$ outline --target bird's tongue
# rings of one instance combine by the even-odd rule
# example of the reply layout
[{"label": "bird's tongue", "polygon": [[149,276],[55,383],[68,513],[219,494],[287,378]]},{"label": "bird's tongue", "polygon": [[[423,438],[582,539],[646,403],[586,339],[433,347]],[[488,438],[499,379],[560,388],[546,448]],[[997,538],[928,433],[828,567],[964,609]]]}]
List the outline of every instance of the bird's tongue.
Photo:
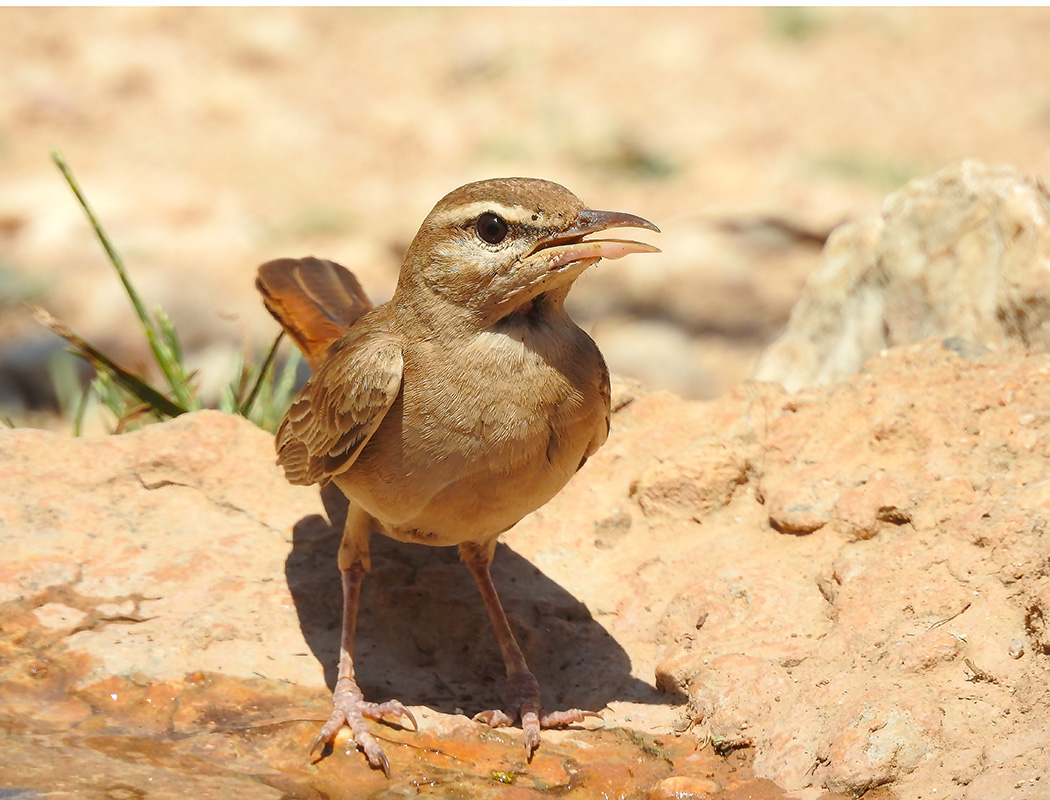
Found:
[{"label": "bird's tongue", "polygon": [[627,240],[585,240],[577,242],[545,248],[536,254],[548,260],[549,268],[553,270],[583,260],[604,258],[615,259],[634,253],[657,253],[661,251],[651,244]]}]

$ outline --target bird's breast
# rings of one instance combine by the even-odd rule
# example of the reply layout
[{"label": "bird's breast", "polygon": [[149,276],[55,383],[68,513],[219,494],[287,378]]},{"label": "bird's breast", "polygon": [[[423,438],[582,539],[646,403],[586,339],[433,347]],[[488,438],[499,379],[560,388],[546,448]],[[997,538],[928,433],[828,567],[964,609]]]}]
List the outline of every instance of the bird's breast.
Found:
[{"label": "bird's breast", "polygon": [[573,326],[532,335],[492,330],[455,342],[428,340],[404,347],[404,374],[400,396],[352,468],[338,480],[341,487],[379,521],[387,533],[397,538],[440,545],[492,538],[547,501],[563,487],[586,456],[605,440],[608,416],[607,371],[598,349],[584,332]]}]

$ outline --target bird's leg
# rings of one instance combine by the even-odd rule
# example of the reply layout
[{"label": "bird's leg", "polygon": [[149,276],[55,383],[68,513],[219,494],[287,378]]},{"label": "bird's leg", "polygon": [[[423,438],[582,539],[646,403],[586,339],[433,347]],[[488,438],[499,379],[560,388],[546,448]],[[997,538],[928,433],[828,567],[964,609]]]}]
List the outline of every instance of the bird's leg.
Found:
[{"label": "bird's leg", "polygon": [[332,742],[344,724],[350,728],[355,742],[365,754],[371,766],[382,769],[389,778],[389,763],[381,748],[368,730],[365,718],[380,720],[387,714],[406,718],[418,729],[414,716],[400,701],[392,700],[382,703],[366,702],[355,680],[353,658],[357,616],[363,579],[370,566],[368,546],[371,519],[351,503],[339,553],[339,562],[343,591],[343,613],[338,673],[333,695],[333,711],[321,730],[311,751]]},{"label": "bird's leg", "polygon": [[459,546],[460,557],[475,578],[488,612],[505,663],[507,678],[504,690],[505,710],[493,710],[482,712],[475,716],[475,720],[494,727],[513,725],[517,718],[521,719],[527,753],[529,760],[539,745],[541,728],[553,728],[581,722],[587,717],[601,717],[593,712],[574,709],[542,714],[539,685],[528,667],[521,649],[514,636],[492,580],[489,568],[495,550],[495,540],[487,544],[464,543]]}]

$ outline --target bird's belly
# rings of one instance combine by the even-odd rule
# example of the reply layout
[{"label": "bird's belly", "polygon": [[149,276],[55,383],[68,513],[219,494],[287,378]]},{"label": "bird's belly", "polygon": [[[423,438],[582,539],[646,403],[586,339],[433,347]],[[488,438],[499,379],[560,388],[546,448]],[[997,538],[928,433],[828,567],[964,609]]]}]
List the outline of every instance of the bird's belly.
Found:
[{"label": "bird's belly", "polygon": [[399,519],[375,515],[384,534],[396,539],[439,546],[491,539],[511,527],[522,518],[551,499],[565,484],[572,475],[572,470],[534,468],[518,470],[511,478],[480,475],[467,475],[444,486],[407,518]]},{"label": "bird's belly", "polygon": [[[398,540],[442,546],[492,539],[552,498],[570,479],[591,447],[591,424],[577,424],[556,434],[545,433],[526,441],[510,441],[454,451],[461,457],[436,459],[427,451],[402,450],[402,459],[371,458],[370,445],[351,469],[335,480],[342,490],[376,520],[381,532]],[[385,468],[376,468],[381,461]]]}]

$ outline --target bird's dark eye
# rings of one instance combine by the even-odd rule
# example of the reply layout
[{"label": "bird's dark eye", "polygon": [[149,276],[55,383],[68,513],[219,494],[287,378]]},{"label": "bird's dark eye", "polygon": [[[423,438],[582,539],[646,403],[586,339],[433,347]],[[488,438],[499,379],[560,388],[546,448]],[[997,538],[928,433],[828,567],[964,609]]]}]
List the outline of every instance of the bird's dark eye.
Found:
[{"label": "bird's dark eye", "polygon": [[478,217],[475,225],[478,236],[485,242],[492,244],[498,244],[505,238],[508,232],[508,225],[506,221],[495,213],[489,212],[485,212]]}]

